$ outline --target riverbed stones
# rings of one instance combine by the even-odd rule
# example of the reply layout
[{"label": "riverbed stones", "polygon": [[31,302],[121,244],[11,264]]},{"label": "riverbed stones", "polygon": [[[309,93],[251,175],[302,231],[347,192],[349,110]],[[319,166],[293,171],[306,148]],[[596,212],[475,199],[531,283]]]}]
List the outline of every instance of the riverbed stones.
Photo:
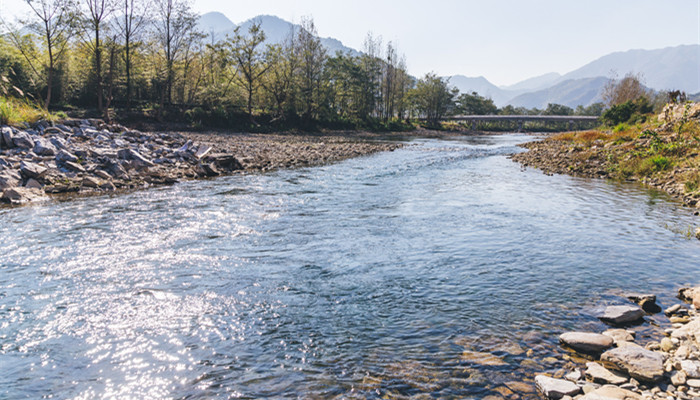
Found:
[{"label": "riverbed stones", "polygon": [[611,363],[635,379],[652,382],[657,382],[663,378],[664,370],[664,361],[663,357],[660,353],[644,349],[640,347],[628,346],[609,350],[601,355],[602,361]]},{"label": "riverbed stones", "polygon": [[608,349],[613,346],[614,342],[613,338],[602,334],[583,332],[567,332],[559,336],[560,341],[575,350],[586,353],[600,353]]},{"label": "riverbed stones", "polygon": [[619,306],[609,306],[605,308],[599,318],[605,322],[617,325],[621,325],[635,322],[641,320],[644,315],[644,311],[640,308],[636,306],[621,305]]},{"label": "riverbed stones", "polygon": [[34,153],[38,155],[47,156],[54,156],[58,150],[56,148],[49,140],[39,137],[35,139],[35,145],[33,149]]},{"label": "riverbed stones", "polygon": [[595,362],[590,362],[586,364],[587,368],[585,372],[586,376],[595,382],[599,383],[619,385],[626,383],[629,379],[624,374],[614,371],[610,371],[601,365]]},{"label": "riverbed stones", "polygon": [[7,126],[4,126],[0,128],[0,144],[3,144],[0,148],[4,148],[9,149],[14,147],[13,134],[12,128],[11,128]]},{"label": "riverbed stones", "polygon": [[75,162],[67,161],[63,163],[66,168],[75,172],[81,173],[85,173],[86,172],[85,168],[81,165]]},{"label": "riverbed stones", "polygon": [[16,187],[21,185],[22,178],[19,173],[14,170],[7,170],[0,172],[0,190]]},{"label": "riverbed stones", "polygon": [[537,388],[546,398],[556,400],[560,399],[565,396],[573,396],[578,394],[581,390],[579,386],[572,382],[565,380],[552,378],[544,375],[539,375],[535,377],[535,383]]}]

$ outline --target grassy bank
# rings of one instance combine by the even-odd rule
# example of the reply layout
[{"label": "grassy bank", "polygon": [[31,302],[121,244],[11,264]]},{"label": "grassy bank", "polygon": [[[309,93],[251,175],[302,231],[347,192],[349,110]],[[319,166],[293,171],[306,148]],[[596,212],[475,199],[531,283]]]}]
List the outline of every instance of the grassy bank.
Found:
[{"label": "grassy bank", "polygon": [[524,145],[531,151],[514,156],[515,160],[529,166],[539,168],[548,173],[559,173],[591,177],[603,177],[617,180],[636,181],[664,190],[673,196],[682,199],[688,206],[700,206],[700,103],[689,103],[678,105],[668,105],[660,115],[647,117],[645,122],[632,125],[623,123],[611,128],[559,134],[548,138],[541,142],[535,142]]}]

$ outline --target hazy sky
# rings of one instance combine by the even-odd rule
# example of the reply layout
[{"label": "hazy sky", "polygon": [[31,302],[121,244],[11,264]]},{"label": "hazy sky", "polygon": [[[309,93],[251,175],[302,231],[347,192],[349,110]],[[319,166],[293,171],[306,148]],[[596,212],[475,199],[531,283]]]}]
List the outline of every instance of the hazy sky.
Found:
[{"label": "hazy sky", "polygon": [[[610,52],[634,49],[651,49],[684,44],[700,44],[700,0],[400,0],[358,0],[344,1],[318,0],[266,0],[244,1],[194,0],[191,5],[198,12],[221,11],[236,24],[260,14],[274,15],[297,23],[304,15],[313,17],[320,35],[333,37],[354,48],[361,49],[366,34],[370,31],[387,41],[392,40],[407,57],[409,72],[418,76],[431,71],[443,75],[484,76],[492,82],[502,85],[515,83],[523,79],[550,72],[566,73]],[[0,0],[0,13],[15,14],[26,8],[23,0]]]}]

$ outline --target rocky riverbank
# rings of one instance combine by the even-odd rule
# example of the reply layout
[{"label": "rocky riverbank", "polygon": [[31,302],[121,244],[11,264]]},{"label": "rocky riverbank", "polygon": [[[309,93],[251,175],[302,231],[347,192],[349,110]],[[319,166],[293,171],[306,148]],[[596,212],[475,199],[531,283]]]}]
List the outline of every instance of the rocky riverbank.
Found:
[{"label": "rocky riverbank", "polygon": [[32,128],[23,129],[7,126],[0,127],[0,201],[15,205],[44,200],[50,195],[69,193],[85,194],[134,189],[173,183],[184,180],[213,177],[236,173],[308,166],[328,163],[381,151],[395,150],[401,144],[370,140],[355,135],[243,134],[213,133],[146,133],[116,125],[107,124],[100,120],[68,120],[54,126],[42,121]]},{"label": "rocky riverbank", "polygon": [[535,384],[540,394],[548,399],[607,400],[681,400],[700,399],[700,312],[700,287],[680,289],[679,298],[691,304],[678,303],[663,311],[672,326],[665,331],[665,336],[657,341],[650,341],[643,346],[635,342],[635,330],[630,327],[643,323],[645,316],[662,311],[655,303],[655,295],[629,295],[628,299],[640,305],[630,305],[611,306],[604,309],[599,317],[604,322],[611,325],[611,329],[604,332],[566,332],[559,337],[561,345],[573,355],[568,359],[580,359],[580,365],[568,371],[561,371],[554,376],[542,374],[535,377]]},{"label": "rocky riverbank", "polygon": [[636,181],[661,190],[682,201],[688,206],[700,208],[700,103],[668,105],[658,118],[653,118],[645,124],[634,126],[623,124],[608,132],[598,131],[572,132],[548,137],[541,141],[527,143],[522,146],[529,151],[512,156],[514,160],[526,166],[535,167],[549,174],[553,173],[595,178],[605,178],[629,181]]}]

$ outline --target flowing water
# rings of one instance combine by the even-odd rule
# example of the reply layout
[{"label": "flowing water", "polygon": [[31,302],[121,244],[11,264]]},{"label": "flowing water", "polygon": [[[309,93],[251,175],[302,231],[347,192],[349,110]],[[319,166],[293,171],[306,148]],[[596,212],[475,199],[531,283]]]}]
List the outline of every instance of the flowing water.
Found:
[{"label": "flowing water", "polygon": [[[0,208],[0,398],[134,398],[481,398],[489,394],[530,396],[532,375],[570,366],[556,344],[556,335],[566,329],[606,329],[595,317],[596,306],[626,301],[618,295],[626,291],[657,292],[662,306],[672,304],[675,289],[700,277],[700,243],[684,234],[696,219],[664,195],[635,186],[561,176],[547,176],[536,170],[525,170],[507,158],[527,136],[510,135],[415,141],[403,149],[321,167],[191,182],[126,194],[56,201],[16,209]],[[648,323],[639,327],[641,339],[655,329]]]}]

